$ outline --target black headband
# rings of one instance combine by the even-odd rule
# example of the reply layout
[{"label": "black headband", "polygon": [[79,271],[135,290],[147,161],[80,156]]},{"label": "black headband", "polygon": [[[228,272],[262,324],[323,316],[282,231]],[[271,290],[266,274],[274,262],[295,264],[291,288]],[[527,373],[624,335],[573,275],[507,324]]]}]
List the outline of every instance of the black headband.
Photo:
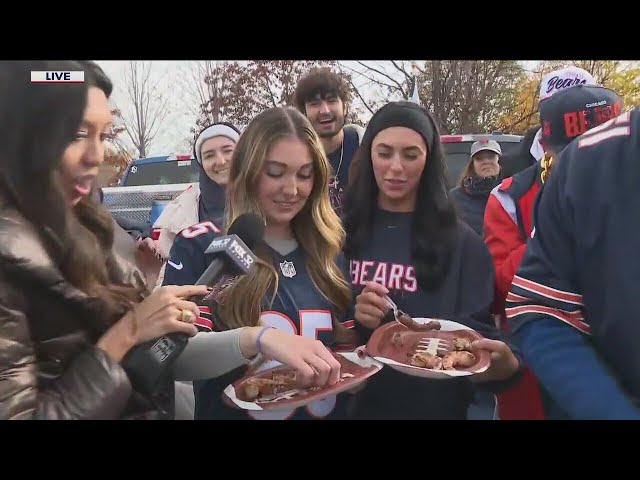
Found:
[{"label": "black headband", "polygon": [[438,133],[433,119],[427,110],[413,102],[402,101],[400,102],[390,102],[378,110],[372,117],[369,122],[364,135],[362,143],[371,144],[378,133],[383,130],[392,127],[405,127],[415,131],[423,137],[428,149],[428,154],[432,151]]}]

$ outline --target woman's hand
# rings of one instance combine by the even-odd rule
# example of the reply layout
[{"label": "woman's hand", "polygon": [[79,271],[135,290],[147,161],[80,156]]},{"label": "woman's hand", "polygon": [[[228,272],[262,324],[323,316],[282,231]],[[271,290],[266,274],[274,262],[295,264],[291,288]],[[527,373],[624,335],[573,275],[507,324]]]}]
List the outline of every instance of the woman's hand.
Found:
[{"label": "woman's hand", "polygon": [[388,289],[382,285],[374,282],[367,282],[364,289],[356,298],[355,315],[355,320],[370,329],[374,329],[379,326],[383,318],[390,308],[383,297],[388,293]]},{"label": "woman's hand", "polygon": [[516,373],[520,367],[520,363],[511,350],[508,345],[501,341],[488,339],[483,339],[472,342],[472,350],[487,350],[491,352],[491,362],[490,366],[486,371],[474,376],[474,381],[482,382],[495,381],[502,381],[510,379]]},{"label": "woman's hand", "polygon": [[264,327],[246,327],[240,335],[240,345],[242,353],[246,358],[254,357],[261,351],[264,356],[277,361],[292,368],[297,372],[297,377],[301,387],[331,385],[339,381],[341,365],[323,343],[317,340],[297,335],[293,335],[274,328],[269,328],[258,338]]},{"label": "woman's hand", "polygon": [[157,289],[143,301],[137,305],[104,334],[98,342],[97,346],[112,356],[116,361],[120,361],[129,350],[134,346],[170,333],[179,332],[194,336],[197,332],[197,328],[192,324],[200,313],[196,304],[184,299],[197,295],[205,295],[209,292],[207,286],[202,285],[194,286],[166,286]]}]

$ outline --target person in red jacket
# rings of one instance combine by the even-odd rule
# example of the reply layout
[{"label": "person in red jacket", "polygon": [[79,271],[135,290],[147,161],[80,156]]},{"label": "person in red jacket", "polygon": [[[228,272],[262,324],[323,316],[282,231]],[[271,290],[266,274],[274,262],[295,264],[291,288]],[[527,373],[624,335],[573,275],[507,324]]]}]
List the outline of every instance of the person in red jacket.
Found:
[{"label": "person in red jacket", "polygon": [[[622,110],[622,100],[614,91],[595,85],[578,85],[561,91],[541,101],[539,106],[542,129],[541,142],[545,152],[543,158],[533,165],[515,175],[504,180],[492,192],[487,203],[484,220],[484,239],[493,258],[495,270],[495,312],[500,315],[502,329],[508,333],[509,327],[505,320],[504,307],[515,274],[523,257],[529,239],[535,228],[532,222],[533,207],[539,192],[553,167],[553,159],[559,157],[561,151],[576,137],[588,130],[620,114]],[[526,369],[523,378],[515,387],[497,396],[500,419],[542,419],[565,418],[542,389],[530,370]]]}]

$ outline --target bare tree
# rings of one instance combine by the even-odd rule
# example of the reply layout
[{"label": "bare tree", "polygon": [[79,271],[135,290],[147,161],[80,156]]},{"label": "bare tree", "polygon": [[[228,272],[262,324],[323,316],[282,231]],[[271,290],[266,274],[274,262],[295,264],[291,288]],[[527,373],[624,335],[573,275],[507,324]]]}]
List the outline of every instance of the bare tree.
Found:
[{"label": "bare tree", "polygon": [[411,82],[409,63],[391,61],[367,62],[355,61],[357,68],[347,65],[345,61],[339,63],[340,70],[349,76],[347,77],[352,89],[354,100],[358,100],[367,111],[372,114],[386,102],[394,100],[407,99],[410,95],[410,84],[404,81],[409,78]]},{"label": "bare tree", "polygon": [[[492,130],[496,125],[501,112],[512,107],[516,99],[517,89],[524,79],[523,68],[516,61],[460,61],[432,60],[419,64],[418,90],[421,103],[430,110],[443,133],[475,133]],[[411,62],[403,61],[389,61],[385,62],[357,62],[360,70],[359,75],[369,82],[369,89],[373,86],[377,87],[379,98],[383,101],[410,98],[413,82]]]},{"label": "bare tree", "polygon": [[246,67],[237,62],[229,61],[193,61],[180,76],[182,85],[183,101],[195,118],[195,126],[191,128],[191,137],[195,136],[200,129],[215,122],[227,121],[237,125],[242,125],[246,116],[245,112],[247,103],[251,103],[245,87],[247,80]]},{"label": "bare tree", "polygon": [[151,66],[149,62],[130,61],[124,75],[124,83],[128,100],[131,105],[130,110],[121,114],[124,123],[125,131],[138,153],[140,158],[146,157],[152,143],[156,136],[161,125],[169,112],[166,95],[160,93],[157,82],[151,82]]},{"label": "bare tree", "polygon": [[226,120],[225,109],[225,97],[224,93],[229,87],[229,76],[227,73],[229,66],[232,62],[226,61],[209,61],[202,61],[194,62],[190,74],[187,78],[187,88],[192,99],[190,106],[192,111],[198,118],[201,124],[204,125]]}]

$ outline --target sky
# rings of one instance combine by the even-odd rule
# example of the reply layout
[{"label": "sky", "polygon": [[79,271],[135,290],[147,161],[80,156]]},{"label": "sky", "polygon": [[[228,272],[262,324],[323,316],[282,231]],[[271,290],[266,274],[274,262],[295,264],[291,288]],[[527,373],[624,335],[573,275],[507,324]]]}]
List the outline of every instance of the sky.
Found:
[{"label": "sky", "polygon": [[[175,88],[176,78],[180,77],[190,65],[190,61],[151,61],[151,79],[158,82],[158,88],[168,98],[169,106],[169,112],[158,133],[156,138],[152,145],[148,156],[177,153],[186,153],[190,127],[195,124],[195,118],[190,112],[185,102],[188,101]],[[114,83],[114,91],[111,98],[112,106],[119,108],[125,113],[131,113],[132,102],[128,101],[123,77],[130,61],[97,61]],[[126,139],[126,134],[122,133],[121,137]]]},{"label": "sky", "polygon": [[[148,156],[187,153],[191,151],[190,140],[190,128],[195,125],[195,116],[192,111],[194,99],[189,97],[183,86],[184,79],[188,77],[192,61],[151,61],[151,79],[158,82],[158,88],[161,93],[166,96],[168,103],[168,113],[158,132],[151,146]],[[101,61],[97,61],[114,83],[114,91],[111,98],[111,102],[114,107],[122,110],[125,115],[132,113],[132,103],[128,101],[123,77],[130,61]],[[352,74],[353,82],[365,96],[374,94],[370,81],[359,73],[363,70],[357,61],[340,61],[341,65]],[[385,69],[384,62],[363,62],[384,70],[396,78],[399,74],[391,69]],[[539,61],[522,61],[527,70],[532,70]],[[129,147],[133,146],[124,133],[120,136]],[[363,104],[358,100],[354,100],[355,107]]]}]

